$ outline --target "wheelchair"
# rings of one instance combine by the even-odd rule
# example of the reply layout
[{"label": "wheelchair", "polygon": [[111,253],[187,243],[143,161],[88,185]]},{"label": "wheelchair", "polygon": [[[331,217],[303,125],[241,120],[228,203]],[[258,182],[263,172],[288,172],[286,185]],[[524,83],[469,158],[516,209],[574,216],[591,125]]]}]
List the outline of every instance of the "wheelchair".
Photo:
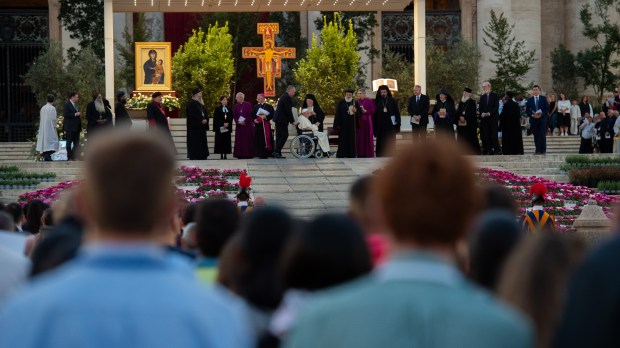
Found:
[{"label": "wheelchair", "polygon": [[303,131],[297,133],[299,134],[294,138],[292,140],[290,144],[290,150],[292,155],[296,158],[301,158],[303,159],[312,157],[316,158],[320,158],[329,157],[329,154],[323,151],[320,147],[318,143],[318,137],[315,136],[311,130],[307,131]]}]

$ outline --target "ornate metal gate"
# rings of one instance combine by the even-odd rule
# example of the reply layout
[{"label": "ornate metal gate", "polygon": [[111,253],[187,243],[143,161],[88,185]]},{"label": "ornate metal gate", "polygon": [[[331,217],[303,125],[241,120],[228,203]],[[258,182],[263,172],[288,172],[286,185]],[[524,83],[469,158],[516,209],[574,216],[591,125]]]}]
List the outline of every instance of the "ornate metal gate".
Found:
[{"label": "ornate metal gate", "polygon": [[26,141],[34,137],[38,110],[34,96],[29,86],[25,84],[23,77],[36,56],[45,49],[48,39],[48,12],[36,10],[21,11],[9,10],[1,10],[0,15],[0,142],[15,142]]},{"label": "ornate metal gate", "polygon": [[[388,49],[401,54],[409,61],[413,62],[414,22],[412,10],[403,12],[382,12],[382,41],[383,49]],[[431,10],[426,12],[426,32],[427,38],[432,38],[437,46],[445,46],[459,38],[461,30],[461,12],[457,10]]]}]

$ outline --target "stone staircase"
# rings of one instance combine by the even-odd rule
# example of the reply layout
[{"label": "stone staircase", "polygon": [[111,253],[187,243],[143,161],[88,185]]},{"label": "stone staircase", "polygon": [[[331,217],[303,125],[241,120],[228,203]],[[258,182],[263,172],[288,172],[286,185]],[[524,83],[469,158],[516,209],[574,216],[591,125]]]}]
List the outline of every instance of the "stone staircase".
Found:
[{"label": "stone staircase", "polygon": [[[547,136],[546,140],[547,144],[547,154],[576,154],[579,152],[580,142],[580,136]],[[523,138],[524,152],[526,154],[532,154],[535,152],[534,137],[532,136],[527,136]]]},{"label": "stone staircase", "polygon": [[27,160],[29,159],[32,146],[32,143],[28,142],[9,142],[5,143],[0,143],[0,162],[7,161],[12,161]]}]

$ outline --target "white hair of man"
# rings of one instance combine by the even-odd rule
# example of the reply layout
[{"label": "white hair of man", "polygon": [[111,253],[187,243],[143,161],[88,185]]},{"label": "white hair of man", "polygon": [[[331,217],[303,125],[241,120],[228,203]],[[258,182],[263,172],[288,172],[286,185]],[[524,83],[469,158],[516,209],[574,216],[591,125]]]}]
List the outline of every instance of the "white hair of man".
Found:
[{"label": "white hair of man", "polygon": [[95,108],[97,112],[101,113],[105,113],[105,107],[102,98],[97,97],[94,101]]},{"label": "white hair of man", "polygon": [[286,90],[288,92],[290,92],[292,90],[296,90],[296,87],[292,85],[289,85]]}]

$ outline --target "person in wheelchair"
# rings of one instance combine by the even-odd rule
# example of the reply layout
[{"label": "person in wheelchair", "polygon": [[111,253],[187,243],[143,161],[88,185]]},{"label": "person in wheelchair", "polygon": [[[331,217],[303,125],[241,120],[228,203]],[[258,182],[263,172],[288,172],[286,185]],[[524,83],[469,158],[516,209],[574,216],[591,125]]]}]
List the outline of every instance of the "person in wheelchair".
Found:
[{"label": "person in wheelchair", "polygon": [[303,108],[298,118],[298,129],[302,131],[312,131],[314,136],[316,136],[318,140],[318,144],[323,152],[329,156],[330,154],[330,148],[328,136],[327,134],[318,130],[318,126],[310,122],[309,118],[312,112],[311,110]]}]

